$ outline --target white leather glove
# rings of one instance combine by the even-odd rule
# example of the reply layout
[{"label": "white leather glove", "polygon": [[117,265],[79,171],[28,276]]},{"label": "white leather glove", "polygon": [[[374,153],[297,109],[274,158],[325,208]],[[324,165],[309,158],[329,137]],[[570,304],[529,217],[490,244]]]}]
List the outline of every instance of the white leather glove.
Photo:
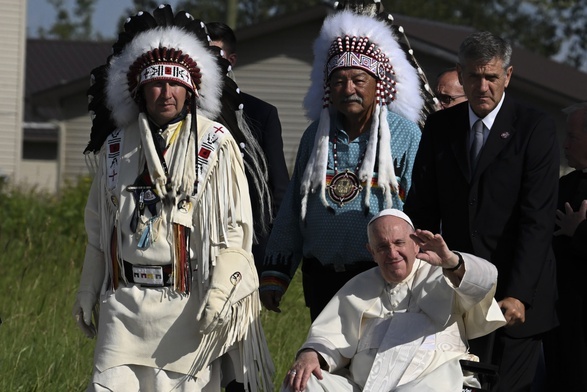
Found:
[{"label": "white leather glove", "polygon": [[238,302],[258,289],[258,277],[251,254],[237,248],[228,248],[220,251],[216,261],[216,264],[212,272],[211,285],[205,297],[203,312],[199,312],[200,332],[207,334],[226,323],[230,319],[232,305]]},{"label": "white leather glove", "polygon": [[[84,334],[89,338],[94,338],[97,332],[96,328],[98,317],[97,301],[105,275],[105,261],[103,252],[88,243],[86,248],[86,252],[78,291],[75,303],[72,310],[72,313],[78,325]],[[91,316],[94,316],[94,323]]]},{"label": "white leather glove", "polygon": [[96,297],[94,294],[87,292],[78,292],[75,304],[72,312],[77,324],[84,334],[89,338],[94,338],[97,332],[96,327],[92,319],[96,305]]}]

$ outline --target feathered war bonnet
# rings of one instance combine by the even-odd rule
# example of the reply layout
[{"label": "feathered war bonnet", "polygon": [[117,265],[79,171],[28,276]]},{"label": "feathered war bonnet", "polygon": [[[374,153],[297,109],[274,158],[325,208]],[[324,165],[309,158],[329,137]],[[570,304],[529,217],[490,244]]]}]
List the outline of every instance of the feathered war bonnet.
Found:
[{"label": "feathered war bonnet", "polygon": [[119,128],[123,129],[139,119],[142,143],[149,168],[149,172],[157,193],[161,197],[169,193],[169,188],[176,192],[180,186],[182,193],[192,193],[197,179],[182,180],[181,172],[172,173],[169,182],[158,160],[152,137],[146,134],[146,114],[138,115],[145,111],[141,90],[142,85],[152,81],[164,80],[181,84],[189,91],[188,108],[192,116],[190,132],[185,132],[177,143],[185,145],[191,133],[197,141],[196,109],[204,116],[214,119],[221,111],[222,75],[215,56],[209,49],[209,40],[204,23],[195,19],[185,11],[181,11],[174,15],[170,5],[160,5],[153,13],[141,12],[128,18],[106,63],[91,72],[92,84],[88,91],[89,101],[88,108],[92,118],[92,129],[89,143],[84,152],[98,152],[110,133]]},{"label": "feathered war bonnet", "polygon": [[213,118],[220,112],[220,102],[222,86],[222,76],[214,54],[208,50],[208,38],[204,23],[195,19],[188,12],[180,11],[174,16],[170,5],[160,5],[152,14],[142,11],[127,19],[117,41],[113,45],[113,52],[104,64],[91,71],[91,85],[87,92],[89,101],[88,106],[92,121],[92,128],[89,142],[84,153],[92,152],[97,153],[108,135],[117,128],[123,128],[135,121],[141,109],[139,91],[141,86],[150,81],[159,80],[168,80],[182,84],[196,98],[192,100],[202,115]]},{"label": "feathered war bonnet", "polygon": [[304,107],[310,120],[319,122],[313,150],[303,175],[301,188],[302,204],[301,209],[302,219],[305,218],[308,193],[319,191],[321,201],[326,208],[330,208],[325,198],[327,165],[331,115],[335,109],[330,106],[329,78],[334,71],[340,68],[358,68],[366,71],[376,79],[376,104],[371,127],[368,145],[358,175],[360,182],[366,182],[365,208],[368,212],[372,178],[376,159],[378,160],[378,184],[383,190],[386,208],[392,208],[392,194],[399,191],[391,154],[390,141],[391,136],[386,114],[391,111],[417,124],[420,119],[424,103],[421,88],[422,81],[417,70],[408,59],[391,27],[391,15],[381,13],[382,7],[380,1],[375,1],[368,5],[363,5],[363,2],[347,2],[354,4],[335,5],[339,10],[325,19],[318,37],[313,45],[314,59],[311,77],[311,86],[304,100]]},{"label": "feathered war bonnet", "polygon": [[170,5],[161,5],[150,14],[142,11],[134,16],[129,17],[124,25],[124,31],[119,34],[118,40],[113,46],[113,52],[106,65],[105,103],[117,127],[123,127],[135,121],[141,109],[138,102],[140,87],[147,82],[157,80],[167,80],[180,83],[195,95],[197,107],[205,117],[213,118],[219,113],[222,82],[222,77],[215,56],[208,48],[208,38],[203,21],[195,20],[188,12],[180,11],[174,16]]}]

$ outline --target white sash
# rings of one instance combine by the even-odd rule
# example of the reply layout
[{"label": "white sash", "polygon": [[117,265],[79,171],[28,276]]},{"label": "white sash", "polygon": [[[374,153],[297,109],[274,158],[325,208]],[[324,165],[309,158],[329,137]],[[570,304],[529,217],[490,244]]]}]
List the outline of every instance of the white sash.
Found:
[{"label": "white sash", "polygon": [[107,187],[109,191],[113,191],[115,189],[117,184],[121,157],[123,148],[123,132],[121,129],[117,129],[109,135],[106,142],[106,158],[108,174],[106,181],[107,181]]},{"label": "white sash", "polygon": [[379,392],[390,391],[397,387],[398,383],[426,337],[434,332],[434,328],[430,319],[424,313],[395,313],[388,321],[389,325],[386,333],[380,345],[363,391],[366,392]]},{"label": "white sash", "polygon": [[216,161],[218,151],[224,140],[230,133],[226,128],[209,120],[198,117],[198,121],[202,124],[199,125],[206,127],[204,135],[198,139],[199,141],[196,164],[198,175],[196,192],[201,193],[202,185],[207,181],[208,175],[211,165]]}]

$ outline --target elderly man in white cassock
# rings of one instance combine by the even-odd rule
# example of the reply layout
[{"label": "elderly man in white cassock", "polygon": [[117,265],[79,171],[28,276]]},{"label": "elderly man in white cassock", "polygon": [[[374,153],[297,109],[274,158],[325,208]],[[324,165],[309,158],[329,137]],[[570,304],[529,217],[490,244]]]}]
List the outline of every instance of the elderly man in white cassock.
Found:
[{"label": "elderly man in white cassock", "polygon": [[475,358],[468,351],[468,339],[483,336],[506,323],[493,296],[497,280],[497,270],[492,264],[478,257],[449,250],[443,238],[428,231],[415,230],[410,218],[400,210],[384,209],[368,223],[368,249],[378,266],[358,275],[347,283],[329,303],[312,325],[307,339],[299,351],[295,361],[284,380],[282,390],[287,391],[440,391],[462,391],[463,385],[480,386],[474,376],[463,374],[458,360]]}]

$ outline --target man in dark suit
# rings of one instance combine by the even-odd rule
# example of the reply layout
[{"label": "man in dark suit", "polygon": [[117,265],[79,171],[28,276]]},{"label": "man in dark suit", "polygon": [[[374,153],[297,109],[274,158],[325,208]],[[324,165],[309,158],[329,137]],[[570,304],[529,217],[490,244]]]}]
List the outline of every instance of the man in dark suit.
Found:
[{"label": "man in dark suit", "polygon": [[[243,103],[243,111],[248,125],[263,151],[266,157],[268,168],[268,182],[272,198],[272,216],[276,215],[289,181],[289,175],[284,156],[281,125],[276,107],[256,97],[241,91],[241,95]],[[237,39],[232,29],[226,24],[219,22],[212,22],[205,24],[211,40],[210,44],[223,50],[223,56],[230,62],[232,67],[236,66],[237,58]],[[257,242],[253,246],[252,252],[257,266],[264,258],[268,234],[264,235],[261,231],[261,226],[259,222],[255,222],[255,230]],[[252,197],[253,209],[258,208],[258,205]]]},{"label": "man in dark suit", "polygon": [[549,379],[548,390],[576,390],[587,391],[587,378],[585,374],[587,367],[587,303],[584,276],[578,272],[587,262],[587,222],[586,218],[587,206],[587,101],[571,106],[563,111],[568,115],[567,133],[563,147],[569,166],[576,170],[562,177],[559,181],[558,209],[556,213],[556,228],[554,234],[553,243],[557,264],[557,276],[559,292],[559,299],[557,306],[560,324],[545,341],[545,356]]},{"label": "man in dark suit", "polygon": [[[271,218],[275,217],[282,200],[289,181],[289,175],[284,156],[281,126],[276,107],[256,97],[241,91],[240,95],[242,99],[244,117],[254,136],[266,157],[268,176],[268,183],[272,201],[271,212]],[[222,50],[222,56],[230,62],[232,68],[236,65],[237,55],[236,49],[237,43],[236,35],[229,26],[220,22],[210,22],[205,25],[211,40],[210,45],[218,47]],[[260,263],[264,260],[267,243],[270,232],[270,222],[262,222],[254,221],[255,241],[252,247],[252,251],[258,271]],[[251,204],[254,216],[259,216],[258,212],[261,206],[254,191],[254,187],[250,187]],[[245,392],[244,385],[235,381],[229,381],[225,388],[225,392]],[[267,213],[261,216],[270,216]]]},{"label": "man in dark suit", "polygon": [[[427,120],[414,166],[412,186],[404,208],[418,228],[442,233],[449,247],[473,254],[491,261],[498,269],[499,274],[496,298],[508,323],[495,333],[492,355],[484,355],[481,359],[499,365],[500,381],[499,391],[529,391],[540,356],[542,335],[558,325],[555,310],[556,290],[555,265],[551,242],[555,216],[559,170],[559,149],[554,121],[543,113],[520,104],[505,92],[512,74],[510,43],[490,33],[478,32],[467,37],[460,46],[457,67],[468,101],[430,115]],[[487,342],[471,341],[471,352],[475,352]]]}]

